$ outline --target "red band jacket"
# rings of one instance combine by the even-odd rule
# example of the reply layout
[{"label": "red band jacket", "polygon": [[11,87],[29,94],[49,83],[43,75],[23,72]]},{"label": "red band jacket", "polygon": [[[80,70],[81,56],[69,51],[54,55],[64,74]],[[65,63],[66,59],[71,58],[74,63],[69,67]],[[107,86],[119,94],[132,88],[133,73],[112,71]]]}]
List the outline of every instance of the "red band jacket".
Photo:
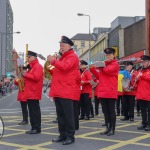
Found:
[{"label": "red band jacket", "polygon": [[139,100],[143,100],[150,101],[150,89],[149,91],[150,87],[150,68],[146,68],[148,69],[143,69],[142,72],[142,77],[141,75],[138,79],[137,86],[137,90],[136,99]]},{"label": "red band jacket", "polygon": [[50,91],[49,96],[54,98],[54,100],[56,96],[57,97],[64,98],[72,100],[79,100],[80,96],[80,88],[81,76],[79,70],[79,60],[77,56],[74,52],[75,51],[71,50],[68,51],[62,55],[62,57],[58,60],[52,60],[51,63],[55,68],[53,69],[52,74],[52,78]]},{"label": "red band jacket", "polygon": [[90,70],[93,74],[99,81],[98,88],[97,97],[100,98],[112,98],[117,99],[118,95],[118,76],[119,66],[116,60],[113,60],[109,62],[107,61],[105,61],[105,65],[106,65],[105,67],[100,69],[98,73],[95,68],[96,67],[91,68]]},{"label": "red band jacket", "polygon": [[26,95],[26,99],[37,100],[41,100],[42,95],[43,79],[43,68],[41,64],[39,64],[38,59],[35,60],[30,63],[30,70],[26,73],[24,74],[25,84],[25,88],[24,88]]}]

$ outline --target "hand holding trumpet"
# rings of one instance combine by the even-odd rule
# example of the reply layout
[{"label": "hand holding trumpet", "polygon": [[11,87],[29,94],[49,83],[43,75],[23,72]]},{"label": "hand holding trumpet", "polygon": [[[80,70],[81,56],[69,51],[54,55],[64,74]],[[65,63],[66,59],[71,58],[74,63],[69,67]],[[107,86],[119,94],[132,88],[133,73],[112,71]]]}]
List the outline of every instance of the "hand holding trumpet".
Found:
[{"label": "hand holding trumpet", "polygon": [[47,61],[51,62],[52,60],[56,60],[56,57],[53,55],[48,55],[47,57]]}]

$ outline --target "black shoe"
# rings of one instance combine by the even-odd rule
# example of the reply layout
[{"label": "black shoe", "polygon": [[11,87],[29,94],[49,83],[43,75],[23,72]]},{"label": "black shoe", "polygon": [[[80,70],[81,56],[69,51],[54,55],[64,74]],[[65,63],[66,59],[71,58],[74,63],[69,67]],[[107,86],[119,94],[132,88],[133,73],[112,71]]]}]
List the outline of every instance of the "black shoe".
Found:
[{"label": "black shoe", "polygon": [[23,121],[17,124],[20,125],[25,125],[29,123],[27,121]]},{"label": "black shoe", "polygon": [[98,113],[95,113],[95,116],[98,116]]},{"label": "black shoe", "polygon": [[75,139],[73,138],[67,138],[66,140],[62,142],[62,145],[67,145],[71,144],[75,142]]},{"label": "black shoe", "polygon": [[130,120],[128,119],[130,118],[125,117],[119,120],[124,121]]},{"label": "black shoe", "polygon": [[142,124],[136,128],[139,130],[144,130],[146,127],[147,126]]},{"label": "black shoe", "polygon": [[100,135],[104,135],[108,133],[111,129],[110,127],[110,123],[108,124],[106,124],[106,130],[105,131],[100,133]]},{"label": "black shoe", "polygon": [[132,117],[131,116],[130,121],[134,121],[134,118]]},{"label": "black shoe", "polygon": [[58,119],[57,119],[51,122],[55,123],[58,123]]},{"label": "black shoe", "polygon": [[25,132],[27,134],[38,134],[42,132],[39,130],[30,130]]},{"label": "black shoe", "polygon": [[106,129],[105,131],[100,133],[100,135],[104,135],[108,133],[110,130],[111,129]]},{"label": "black shoe", "polygon": [[90,115],[89,118],[94,118],[94,115]]},{"label": "black shoe", "polygon": [[59,136],[58,138],[52,140],[52,142],[62,142],[66,140],[66,137]]},{"label": "black shoe", "polygon": [[113,127],[111,127],[111,130],[107,133],[107,137],[108,136],[114,135],[115,131],[115,128]]},{"label": "black shoe", "polygon": [[86,116],[85,116],[84,120],[90,120],[90,118]]},{"label": "black shoe", "polygon": [[146,126],[148,127],[145,127],[145,131],[150,131],[150,126]]},{"label": "black shoe", "polygon": [[106,126],[106,123],[103,123],[102,126]]}]

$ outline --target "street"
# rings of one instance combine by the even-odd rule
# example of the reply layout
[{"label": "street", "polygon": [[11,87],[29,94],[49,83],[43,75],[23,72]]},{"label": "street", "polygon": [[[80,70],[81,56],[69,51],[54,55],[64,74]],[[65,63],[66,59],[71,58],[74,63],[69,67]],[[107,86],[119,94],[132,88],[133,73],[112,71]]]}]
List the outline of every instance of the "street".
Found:
[{"label": "street", "polygon": [[5,127],[3,136],[0,140],[0,150],[12,150],[16,149],[19,150],[48,150],[52,149],[59,150],[150,150],[150,132],[136,130],[141,121],[141,117],[137,117],[135,112],[135,122],[125,121],[124,122],[120,121],[121,116],[117,117],[117,121],[116,132],[114,136],[100,135],[99,133],[106,128],[101,126],[104,121],[102,113],[98,116],[87,121],[87,120],[80,121],[80,129],[76,133],[76,140],[74,144],[64,146],[60,143],[52,143],[51,140],[59,135],[57,129],[57,124],[51,122],[56,119],[55,106],[53,101],[51,101],[44,93],[42,100],[40,104],[41,105],[42,119],[42,134],[31,135],[25,134],[25,130],[30,130],[30,125],[26,125],[22,126],[18,125],[18,122],[22,121],[22,116],[21,112],[20,103],[16,101],[17,91],[14,91],[13,94],[8,94],[7,96],[0,99],[0,115],[3,119]]}]

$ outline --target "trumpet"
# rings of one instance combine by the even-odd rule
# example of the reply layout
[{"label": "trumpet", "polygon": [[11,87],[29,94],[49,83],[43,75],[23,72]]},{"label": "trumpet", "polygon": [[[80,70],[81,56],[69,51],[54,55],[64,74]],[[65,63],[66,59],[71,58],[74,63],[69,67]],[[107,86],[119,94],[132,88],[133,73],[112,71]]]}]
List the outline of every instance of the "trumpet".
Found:
[{"label": "trumpet", "polygon": [[[50,63],[43,55],[39,54],[36,55],[40,58],[40,59],[45,60],[44,69],[44,75],[46,79],[50,80],[51,79],[51,75],[49,71],[49,70],[53,70],[55,67],[52,65]],[[56,51],[53,56],[57,59],[58,58],[58,54]]]}]

